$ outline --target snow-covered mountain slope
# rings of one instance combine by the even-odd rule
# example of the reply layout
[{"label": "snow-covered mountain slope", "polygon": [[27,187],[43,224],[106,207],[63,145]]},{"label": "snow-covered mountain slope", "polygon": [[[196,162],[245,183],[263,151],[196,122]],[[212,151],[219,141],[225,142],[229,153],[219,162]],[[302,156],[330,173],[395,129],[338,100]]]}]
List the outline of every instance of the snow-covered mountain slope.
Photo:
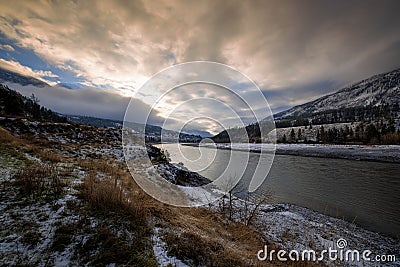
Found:
[{"label": "snow-covered mountain slope", "polygon": [[274,115],[275,119],[286,119],[298,117],[305,117],[313,114],[330,110],[339,110],[345,108],[352,108],[374,106],[381,106],[386,105],[391,106],[400,104],[400,69],[396,69],[396,70],[371,77],[341,89],[335,93],[327,95],[310,102],[296,106],[286,111]]},{"label": "snow-covered mountain slope", "polygon": [[20,84],[24,86],[27,85],[33,85],[39,87],[49,86],[50,85],[46,83],[33,77],[28,77],[6,69],[0,68],[0,82],[8,82]]}]

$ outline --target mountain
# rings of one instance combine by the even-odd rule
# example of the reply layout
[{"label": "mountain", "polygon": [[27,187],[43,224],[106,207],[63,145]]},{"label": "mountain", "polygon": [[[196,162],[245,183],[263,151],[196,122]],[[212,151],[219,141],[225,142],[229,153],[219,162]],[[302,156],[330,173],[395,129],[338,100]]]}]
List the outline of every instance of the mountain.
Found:
[{"label": "mountain", "polygon": [[[275,125],[277,129],[276,134],[278,142],[284,143],[288,142],[293,143],[302,142],[333,143],[392,144],[400,144],[400,68],[390,72],[379,74],[341,89],[336,92],[292,108],[274,115]],[[251,142],[268,142],[267,138],[261,137],[261,132],[265,134],[271,129],[271,118],[267,118],[258,123],[246,126],[244,133],[242,128],[233,128],[218,134],[211,138],[217,142],[247,142],[247,138]]]},{"label": "mountain", "polygon": [[[5,85],[0,84],[0,116],[13,116],[30,118],[34,120],[42,120],[59,122],[60,121],[64,122],[67,121],[89,125],[102,128],[102,127],[107,128],[121,128],[123,124],[122,121],[99,118],[76,115],[67,115],[59,114],[38,105],[39,99],[35,99],[35,97],[28,98],[10,89]],[[165,141],[171,141],[179,139],[180,142],[198,142],[202,140],[202,136],[198,133],[195,132],[191,133],[178,132],[162,129],[161,127],[152,125],[146,125],[145,132],[146,137],[150,141],[156,142],[160,141],[161,132],[163,132],[163,137]],[[0,82],[16,83],[22,86],[31,85],[38,87],[50,86],[48,84],[32,77],[28,77],[11,71],[0,68]],[[133,122],[128,124],[130,128],[138,133],[142,133],[144,128],[144,124],[134,123]],[[61,84],[59,85],[71,89],[80,89],[80,84]],[[211,135],[205,131],[201,133]]]},{"label": "mountain", "polygon": [[187,134],[194,135],[198,135],[202,137],[203,138],[209,138],[213,136],[212,134],[211,134],[207,131],[198,130],[190,129],[184,129],[183,132]]},{"label": "mountain", "polygon": [[288,110],[274,115],[275,119],[278,123],[287,120],[297,120],[297,125],[306,122],[300,122],[302,118],[308,120],[307,124],[313,120],[315,124],[358,121],[366,119],[373,119],[376,117],[396,117],[399,110],[400,96],[400,68],[392,71],[374,76],[343,88],[336,92],[319,98],[301,105],[296,106]]},{"label": "mountain", "polygon": [[39,87],[49,86],[48,84],[35,78],[22,75],[12,71],[1,68],[0,69],[0,82],[8,82],[20,84],[23,86],[29,85],[33,85]]},{"label": "mountain", "polygon": [[78,83],[58,83],[57,86],[62,87],[69,89],[81,89],[86,87],[85,85]]},{"label": "mountain", "polygon": [[[145,132],[146,140],[153,142],[158,142],[161,138],[161,132],[163,135],[163,141],[173,141],[179,139],[180,142],[200,142],[203,137],[198,134],[193,134],[181,132],[181,133],[174,131],[164,129],[158,126],[147,124],[145,128]],[[75,123],[79,123],[103,128],[122,128],[124,121],[99,118],[87,116],[73,115],[61,115],[66,117],[70,121]],[[141,134],[143,133],[144,125],[139,123],[131,122],[127,122],[125,126],[129,127],[135,132]]]},{"label": "mountain", "polygon": [[106,119],[87,116],[75,115],[65,115],[61,114],[61,116],[65,116],[66,117],[68,121],[76,123],[84,124],[101,128],[121,128],[124,122],[117,120]]},{"label": "mountain", "polygon": [[[22,85],[22,86],[31,85],[38,87],[40,87],[51,86],[45,82],[42,81],[37,79],[30,76],[25,76],[20,74],[0,67],[0,82],[6,83],[7,82],[12,83],[16,83]],[[69,89],[80,89],[86,87],[86,86],[78,82],[76,83],[58,83],[57,86],[59,87],[63,87]]]}]

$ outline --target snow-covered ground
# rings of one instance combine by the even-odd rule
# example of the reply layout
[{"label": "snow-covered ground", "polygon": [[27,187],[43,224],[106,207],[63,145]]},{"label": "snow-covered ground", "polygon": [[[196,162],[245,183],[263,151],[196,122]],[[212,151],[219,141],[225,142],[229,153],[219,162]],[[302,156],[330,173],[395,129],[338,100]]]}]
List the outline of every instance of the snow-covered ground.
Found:
[{"label": "snow-covered ground", "polygon": [[333,145],[311,144],[277,144],[276,154],[286,154],[304,156],[322,157],[331,158],[339,158],[355,160],[363,160],[372,161],[391,162],[400,163],[400,145],[376,145],[372,146],[356,145]]},{"label": "snow-covered ground", "polygon": [[[351,223],[315,212],[306,208],[285,204],[287,205],[262,206],[256,220],[256,226],[258,230],[262,231],[268,240],[279,246],[288,250],[295,250],[299,251],[311,249],[318,253],[329,248],[338,249],[336,243],[340,239],[346,240],[348,245],[345,249],[357,250],[361,253],[365,250],[370,250],[373,256],[380,255],[395,255],[397,261],[384,263],[384,266],[400,266],[400,244],[398,240],[376,233],[366,230]],[[343,262],[344,265],[355,266],[376,266],[376,262],[370,262],[362,260],[359,262]],[[326,258],[325,263],[329,265],[335,265]]]},{"label": "snow-covered ground", "polygon": [[[386,263],[385,266],[400,266],[400,244],[396,239],[366,230],[346,221],[330,217],[298,206],[283,204],[261,205],[256,217],[253,221],[255,229],[263,235],[267,241],[274,243],[278,247],[288,250],[295,249],[299,250],[307,248],[321,251],[329,246],[333,246],[339,238],[344,238],[347,242],[349,248],[361,250],[368,249],[372,251],[374,255],[395,255],[397,261],[393,263]],[[68,207],[68,203],[80,201],[76,198],[74,189],[69,189],[57,199],[52,202],[41,202],[28,204],[16,203],[15,198],[18,193],[16,189],[10,190],[1,184],[0,221],[0,264],[17,265],[18,261],[46,265],[42,260],[51,258],[54,265],[65,266],[71,261],[72,252],[68,245],[62,252],[50,251],[51,241],[55,233],[56,225],[77,222],[78,218]],[[361,159],[371,160],[384,159],[399,159],[400,146],[336,146],[293,144],[277,144],[277,153],[293,153],[293,155],[337,157],[341,155],[354,159],[358,154]],[[78,159],[87,158],[97,158],[106,155],[111,159],[120,162],[124,160],[118,137],[111,131],[99,132],[82,140],[83,145],[78,149],[71,147],[60,148],[60,152],[69,157]],[[152,239],[153,243],[153,251],[160,266],[170,264],[180,266],[186,266],[180,260],[168,255],[168,248],[159,235],[162,229],[154,228]],[[269,152],[274,150],[274,145],[262,144],[235,144],[231,146],[218,143],[219,148]],[[9,160],[0,159],[0,163],[7,161],[0,169],[1,183],[7,182],[18,167],[9,164]],[[34,246],[23,243],[24,233],[32,234],[39,233],[38,244]],[[235,204],[235,219],[240,221],[246,206],[243,201],[237,200]],[[67,140],[67,144],[74,143],[75,137],[66,140],[62,133],[53,134],[53,141],[62,143]],[[88,239],[88,235],[78,235],[70,242],[85,243]],[[109,141],[99,142],[106,132],[115,137],[112,146]],[[75,180],[70,182],[78,185],[85,174],[77,169]],[[19,222],[26,223],[26,229],[18,231]],[[169,168],[164,168],[166,175],[173,175],[174,171]],[[98,144],[104,143],[104,147],[94,147],[90,142]],[[24,154],[28,160],[37,161],[34,157]],[[377,266],[369,262],[363,262],[363,266]],[[214,207],[216,211],[220,210],[218,201]],[[96,225],[94,219],[88,225],[94,224],[92,230]],[[325,263],[334,265],[331,261]],[[45,253],[54,253],[49,256]],[[31,231],[24,232],[27,229]]]},{"label": "snow-covered ground", "polygon": [[[72,212],[67,207],[70,203],[79,201],[76,196],[77,190],[72,186],[65,189],[65,193],[51,201],[34,201],[30,200],[25,197],[20,197],[17,188],[9,185],[5,191],[5,184],[9,184],[14,182],[12,175],[21,167],[21,161],[19,167],[2,162],[1,166],[2,190],[0,190],[1,201],[0,210],[0,223],[1,227],[0,246],[0,265],[5,264],[8,266],[17,266],[24,263],[31,265],[44,266],[51,264],[55,266],[69,266],[72,254],[71,248],[67,247],[61,252],[55,251],[50,249],[58,225],[77,223],[80,217]],[[71,181],[72,185],[80,183],[84,173],[76,171],[76,178]],[[41,162],[38,158],[25,154],[28,160],[41,164]],[[72,240],[70,246],[76,245]]]},{"label": "snow-covered ground", "polygon": [[[376,255],[382,256],[395,255],[395,262],[381,262],[380,265],[375,262],[363,260],[361,256],[359,261],[331,261],[325,256],[323,262],[329,266],[400,266],[400,243],[397,239],[366,230],[356,225],[337,218],[330,217],[314,211],[305,208],[290,204],[262,204],[258,207],[258,211],[252,221],[253,227],[263,235],[266,240],[272,243],[279,249],[283,249],[287,251],[295,250],[301,252],[304,250],[314,250],[317,254],[317,259],[323,250],[334,249],[338,249],[337,245],[337,241],[341,239],[346,240],[347,244],[343,250],[357,250],[361,253],[366,250],[370,250],[371,254],[370,258],[374,259]],[[255,204],[234,198],[232,202],[234,220],[242,222],[249,218],[251,211],[255,208]],[[221,206],[222,200],[213,204],[212,208],[217,211],[221,211]],[[228,199],[225,199],[225,210],[228,205]]]},{"label": "snow-covered ground", "polygon": [[290,155],[315,157],[338,158],[357,160],[376,161],[400,163],[400,145],[336,145],[314,144],[266,144],[256,144],[242,143],[222,144],[202,143],[201,146],[214,147],[222,149],[228,149],[244,151],[259,152],[263,152],[267,153],[275,151],[276,154]]},{"label": "snow-covered ground", "polygon": [[183,267],[187,267],[188,265],[183,262],[175,257],[173,256],[169,256],[168,253],[168,247],[166,243],[162,240],[160,230],[161,232],[161,228],[155,227],[153,231],[154,233],[152,237],[153,247],[153,251],[156,258],[157,262],[160,267],[167,266]]}]

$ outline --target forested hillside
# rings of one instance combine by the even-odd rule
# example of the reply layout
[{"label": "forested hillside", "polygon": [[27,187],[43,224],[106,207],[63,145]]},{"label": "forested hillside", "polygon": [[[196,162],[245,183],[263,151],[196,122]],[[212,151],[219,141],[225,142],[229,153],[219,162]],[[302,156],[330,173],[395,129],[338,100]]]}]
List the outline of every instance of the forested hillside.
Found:
[{"label": "forested hillside", "polygon": [[0,116],[9,117],[24,117],[30,119],[41,121],[66,122],[66,118],[60,116],[55,113],[49,109],[43,107],[39,105],[39,99],[32,94],[29,98],[21,95],[21,94],[11,89],[4,85],[0,84]]},{"label": "forested hillside", "polygon": [[[344,144],[400,144],[400,68],[396,70],[371,77],[343,88],[334,93],[292,108],[274,115],[277,132],[277,142],[284,143],[311,143]],[[260,131],[268,120],[260,121],[260,126],[256,124],[249,125],[245,128],[251,142],[269,142],[266,138],[261,138]],[[241,129],[232,129],[220,133],[213,138],[217,142],[231,142],[232,136]]]}]

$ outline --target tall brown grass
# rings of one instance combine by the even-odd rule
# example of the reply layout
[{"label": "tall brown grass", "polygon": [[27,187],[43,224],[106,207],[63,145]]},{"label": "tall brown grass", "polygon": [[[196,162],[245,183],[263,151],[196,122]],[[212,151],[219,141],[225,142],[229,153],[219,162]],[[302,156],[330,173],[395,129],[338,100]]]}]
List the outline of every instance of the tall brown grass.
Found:
[{"label": "tall brown grass", "polygon": [[54,165],[46,164],[36,164],[27,166],[18,171],[14,176],[15,181],[15,185],[19,187],[22,194],[26,196],[40,196],[44,195],[51,196],[59,196],[64,190],[66,184],[61,178]]},{"label": "tall brown grass", "polygon": [[[116,166],[101,160],[97,161],[90,160],[81,162],[87,172],[80,190],[81,198],[86,202],[89,213],[101,219],[103,226],[95,230],[96,234],[88,242],[88,244],[92,243],[101,250],[95,257],[87,256],[93,265],[102,265],[108,261],[120,263],[129,266],[157,266],[151,247],[151,238],[152,230],[149,224],[151,211],[153,200],[142,191],[138,187],[135,183],[129,182],[132,178],[126,175],[125,170],[119,170]],[[133,233],[133,240],[128,240],[117,235],[112,228],[116,227],[121,223]],[[85,251],[91,250],[90,245],[83,245],[81,255],[89,254]],[[98,175],[99,170],[104,171],[106,175]],[[112,227],[108,227],[109,223]]]},{"label": "tall brown grass", "polygon": [[[145,228],[141,232],[142,237],[148,236],[151,231],[153,222],[162,229],[162,239],[168,244],[168,254],[186,260],[194,265],[217,266],[270,266],[283,265],[278,262],[268,263],[257,262],[256,252],[264,247],[265,241],[257,231],[249,226],[254,219],[258,209],[258,205],[249,206],[242,223],[232,221],[227,219],[226,214],[204,208],[181,208],[165,205],[153,199],[144,192],[134,181],[127,170],[104,160],[82,160],[80,163],[87,173],[82,186],[82,196],[86,201],[91,210],[99,213],[115,220],[120,220],[128,218],[134,229]],[[100,171],[107,175],[99,175]],[[268,246],[273,248],[272,243]]]},{"label": "tall brown grass", "polygon": [[[119,166],[103,160],[81,160],[80,165],[87,171],[82,186],[81,195],[87,202],[90,207],[95,210],[105,212],[109,211],[114,212],[119,212],[137,218],[147,219],[150,209],[154,206],[155,202],[136,185],[127,170],[123,169]],[[99,172],[105,174],[105,176],[98,177]]]},{"label": "tall brown grass", "polygon": [[100,159],[82,159],[77,163],[84,169],[89,172],[101,172],[113,177],[121,175],[120,174],[120,167],[119,169],[116,163],[115,163]]}]

